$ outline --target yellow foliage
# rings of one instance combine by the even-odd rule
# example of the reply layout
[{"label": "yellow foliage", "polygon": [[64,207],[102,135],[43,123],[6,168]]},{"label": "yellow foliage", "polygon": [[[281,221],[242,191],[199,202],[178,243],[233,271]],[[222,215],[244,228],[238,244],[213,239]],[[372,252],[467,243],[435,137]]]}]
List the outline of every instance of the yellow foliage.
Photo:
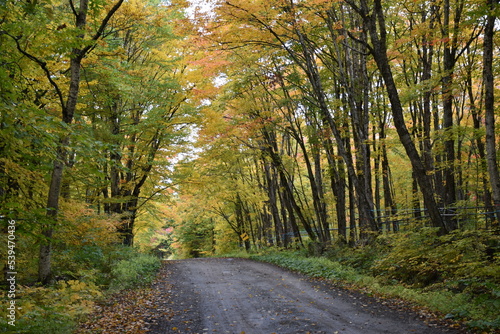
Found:
[{"label": "yellow foliage", "polygon": [[[16,318],[20,321],[24,318],[28,319],[35,314],[43,314],[49,308],[53,310],[64,310],[65,314],[74,318],[78,318],[93,311],[94,305],[94,301],[103,295],[95,284],[82,282],[76,280],[66,281],[59,282],[55,287],[40,287],[18,286],[18,295],[21,297],[16,299],[16,307],[17,311]],[[7,292],[3,291],[0,295],[0,307],[6,309],[10,299],[6,298],[6,293]]]},{"label": "yellow foliage", "polygon": [[119,241],[119,236],[116,231],[120,221],[118,217],[111,215],[99,215],[84,203],[74,202],[70,201],[62,204],[62,215],[65,222],[64,226],[59,232],[59,239],[64,240],[67,245],[77,247],[89,244],[93,244],[102,246],[111,244]]}]

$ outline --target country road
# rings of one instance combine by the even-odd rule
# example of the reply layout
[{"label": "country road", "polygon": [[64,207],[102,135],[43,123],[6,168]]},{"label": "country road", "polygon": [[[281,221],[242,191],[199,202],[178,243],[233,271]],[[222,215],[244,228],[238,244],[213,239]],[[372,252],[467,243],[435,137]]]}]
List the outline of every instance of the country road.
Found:
[{"label": "country road", "polygon": [[194,259],[168,262],[165,267],[168,272],[168,282],[160,282],[168,292],[169,298],[168,303],[174,315],[168,319],[164,318],[156,319],[156,324],[151,329],[151,333],[157,334],[164,333],[214,333],[249,334],[342,333],[349,334],[392,333],[398,334],[411,333],[431,334],[446,333],[459,333],[458,331],[425,324],[416,314],[392,309],[372,298],[353,292],[337,288],[329,284],[310,280],[304,277],[269,264],[249,260],[228,258],[226,259]]}]

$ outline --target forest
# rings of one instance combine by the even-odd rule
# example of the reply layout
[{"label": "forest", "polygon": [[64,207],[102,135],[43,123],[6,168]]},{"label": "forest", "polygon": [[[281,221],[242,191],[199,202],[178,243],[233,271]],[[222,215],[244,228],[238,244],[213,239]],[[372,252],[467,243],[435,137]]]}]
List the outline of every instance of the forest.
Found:
[{"label": "forest", "polygon": [[[16,327],[28,333],[68,333],[103,294],[150,284],[163,259],[239,254],[315,272],[320,277],[329,276],[325,259],[387,284],[436,295],[435,306],[449,300],[446,317],[462,321],[479,330],[500,329],[500,141],[498,100],[500,85],[499,1],[495,0],[336,0],[205,0],[0,0],[0,207],[1,257],[4,276],[0,306],[6,310],[17,293]],[[1,317],[0,328],[9,328],[9,318]],[[310,264],[307,270],[297,265],[299,258]]]}]

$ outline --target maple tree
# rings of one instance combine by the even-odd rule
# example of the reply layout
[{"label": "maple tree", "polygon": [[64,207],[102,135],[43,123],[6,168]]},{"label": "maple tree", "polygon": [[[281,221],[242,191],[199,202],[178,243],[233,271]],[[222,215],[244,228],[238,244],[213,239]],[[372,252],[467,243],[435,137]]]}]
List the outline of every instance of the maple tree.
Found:
[{"label": "maple tree", "polygon": [[183,86],[182,80],[184,64],[177,62],[182,45],[168,27],[167,20],[174,16],[176,12],[158,11],[156,4],[142,4],[138,2],[125,4],[123,10],[111,24],[118,32],[114,39],[96,51],[96,57],[88,66],[89,94],[84,98],[90,107],[85,110],[84,117],[92,120],[92,133],[104,143],[97,151],[108,159],[101,162],[101,168],[107,172],[102,177],[110,180],[110,185],[93,187],[94,201],[103,201],[105,212],[122,215],[123,222],[120,232],[123,236],[125,244],[131,245],[133,241],[134,222],[139,208],[144,202],[140,200],[150,179],[154,177],[160,189],[149,189],[150,197],[165,190],[165,185],[160,186],[162,175],[157,175],[160,169],[164,172],[169,164],[168,157],[176,154],[186,123],[191,121],[189,117],[189,106],[183,102],[189,97],[189,86]]}]

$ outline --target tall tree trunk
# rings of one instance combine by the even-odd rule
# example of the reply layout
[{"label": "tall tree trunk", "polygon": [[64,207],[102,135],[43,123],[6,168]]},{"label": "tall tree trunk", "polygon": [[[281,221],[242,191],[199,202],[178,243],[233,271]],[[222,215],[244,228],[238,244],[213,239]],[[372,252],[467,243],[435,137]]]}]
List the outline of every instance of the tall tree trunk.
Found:
[{"label": "tall tree trunk", "polygon": [[349,218],[350,222],[349,227],[349,240],[348,244],[352,247],[354,247],[358,241],[358,237],[357,226],[355,216],[356,218],[355,201],[355,192],[354,188],[353,183],[350,177],[348,177],[348,182],[349,204]]},{"label": "tall tree trunk", "polygon": [[404,112],[397,87],[395,83],[387,54],[385,18],[382,7],[381,0],[375,0],[373,12],[370,11],[366,0],[361,0],[359,7],[350,0],[348,2],[362,17],[370,36],[372,45],[371,52],[385,83],[387,92],[390,100],[394,123],[399,137],[411,162],[413,170],[423,196],[424,204],[430,217],[433,226],[438,227],[441,233],[447,233],[449,230],[442,218],[434,194],[434,188],[426,169],[408,130],[404,116]]},{"label": "tall tree trunk", "polygon": [[294,187],[286,172],[281,158],[277,151],[277,147],[275,135],[266,129],[261,130],[266,141],[264,149],[272,161],[274,167],[277,170],[282,189],[286,195],[289,206],[291,208],[306,231],[309,237],[313,241],[317,240],[317,236],[314,232],[311,224],[304,214],[303,210],[298,204],[294,196]]},{"label": "tall tree trunk", "polygon": [[384,196],[384,204],[385,210],[387,215],[392,215],[396,214],[397,209],[396,204],[394,200],[394,192],[392,178],[391,170],[389,164],[389,159],[387,155],[387,150],[385,146],[386,145],[382,145],[381,159],[382,171],[383,190]]},{"label": "tall tree trunk", "polygon": [[[495,211],[492,200],[492,196],[489,184],[488,171],[485,146],[482,135],[476,135],[473,140],[477,148],[477,151],[479,155],[479,169],[477,173],[481,177],[483,196],[484,196],[483,201],[486,211],[490,213],[486,215],[486,223],[485,225],[487,229],[491,227],[492,222],[496,220],[493,212]],[[480,130],[482,126],[482,118],[477,107],[474,102],[474,93],[472,83],[472,75],[469,70],[467,81],[467,89],[469,97],[471,115],[473,120],[473,124],[476,134],[480,133]],[[481,192],[478,188],[477,193]]]},{"label": "tall tree trunk", "polygon": [[322,117],[329,126],[337,143],[338,150],[340,155],[345,161],[348,174],[352,181],[355,189],[358,201],[358,208],[362,221],[362,225],[372,231],[378,231],[378,227],[375,221],[373,213],[373,204],[372,193],[366,191],[368,190],[364,187],[365,181],[360,179],[367,177],[364,175],[358,177],[352,156],[348,154],[346,147],[344,147],[341,133],[329,110],[326,98],[326,94],[323,88],[321,79],[311,50],[306,41],[304,36],[298,30],[297,33],[300,38],[305,60],[304,68],[308,77],[309,81],[311,85]]},{"label": "tall tree trunk", "polygon": [[[371,170],[369,127],[369,96],[371,89],[366,66],[367,62],[366,47],[361,43],[350,43],[354,45],[349,45],[344,41],[342,49],[337,51],[339,68],[338,79],[346,93],[346,98],[349,109],[348,114],[351,120],[352,130],[352,137],[355,148],[355,158],[356,180],[354,180],[358,199],[360,239],[370,239],[370,231],[377,231],[379,227],[375,219],[373,199],[373,194],[371,182]],[[366,33],[362,33],[359,39],[363,41],[367,40]],[[351,18],[355,23],[360,19]]]},{"label": "tall tree trunk", "polygon": [[328,213],[327,204],[325,199],[323,179],[322,171],[321,158],[319,148],[313,152],[314,157],[315,173],[315,178],[317,185],[317,190],[319,199],[318,204],[319,215],[324,238],[323,242],[328,243],[331,241],[331,237],[330,228],[328,220]]},{"label": "tall tree trunk", "polygon": [[39,251],[38,276],[38,281],[43,284],[47,284],[50,283],[52,272],[51,262],[52,248],[52,238],[57,218],[59,207],[59,199],[63,175],[65,154],[64,149],[64,144],[68,140],[62,140],[58,149],[57,159],[53,163],[53,167],[52,171],[47,203],[47,213],[48,221],[42,227],[42,238]]},{"label": "tall tree trunk", "polygon": [[263,163],[266,183],[266,187],[267,193],[269,200],[269,204],[268,204],[274,224],[274,228],[276,243],[276,245],[280,247],[282,246],[287,247],[288,245],[288,239],[284,232],[282,221],[279,213],[277,195],[277,189],[278,181],[275,172],[271,170],[272,166],[263,158]]},{"label": "tall tree trunk", "polygon": [[324,145],[329,166],[330,185],[335,199],[336,214],[338,230],[338,238],[341,243],[347,243],[348,237],[347,233],[346,196],[346,188],[347,188],[343,163],[335,158],[332,141],[329,137],[324,139]]},{"label": "tall tree trunk", "polygon": [[[289,225],[292,231],[294,238],[294,242],[299,242],[299,244],[303,245],[303,241],[300,232],[297,220],[294,213],[295,211],[292,205],[292,200],[288,192],[284,192],[280,191],[279,193],[280,197],[280,201],[282,208],[282,216],[284,221],[284,225]],[[280,185],[280,187],[285,187],[284,185]],[[285,227],[285,232],[287,229]]]},{"label": "tall tree trunk", "polygon": [[118,110],[118,97],[115,97],[114,102],[110,108],[110,113],[111,115],[109,121],[111,129],[110,130],[113,140],[112,148],[109,154],[110,164],[109,172],[111,197],[112,201],[109,205],[110,212],[120,214],[122,213],[122,203],[118,200],[121,191],[120,186],[121,177],[120,173],[122,161],[122,155],[118,148],[120,146],[120,142],[118,138],[121,130],[121,123]]},{"label": "tall tree trunk", "polygon": [[[56,160],[54,161],[49,190],[47,204],[47,211],[48,223],[42,229],[43,238],[41,242],[39,256],[38,277],[39,283],[48,284],[51,279],[51,262],[52,236],[59,209],[59,201],[63,176],[63,172],[67,157],[66,147],[69,145],[69,137],[65,133],[59,143]],[[73,120],[79,93],[81,62],[85,54],[83,49],[73,48],[70,64],[70,79],[68,95],[66,102],[62,106],[62,119],[64,123],[71,124]],[[76,27],[83,30],[86,25],[87,19],[87,13],[89,0],[80,0],[80,4],[78,9],[75,13],[76,19]],[[83,39],[84,36],[79,36]]]},{"label": "tall tree trunk", "polygon": [[443,120],[444,142],[444,166],[443,170],[444,176],[444,192],[442,195],[443,206],[446,211],[446,223],[449,229],[456,229],[456,219],[454,216],[453,211],[450,207],[454,205],[456,201],[455,161],[455,141],[453,117],[453,93],[452,89],[453,81],[453,73],[455,65],[456,47],[455,45],[456,37],[450,38],[450,4],[449,0],[444,0],[443,11],[443,39],[445,43],[444,47],[443,64],[444,75],[442,79]]},{"label": "tall tree trunk", "polygon": [[[318,235],[321,242],[326,243],[331,239],[330,236],[327,219],[326,208],[324,201],[321,174],[314,173],[319,163],[318,159],[319,155],[319,150],[317,147],[313,147],[312,149],[313,158],[316,165],[314,167],[309,156],[309,153],[305,145],[305,140],[299,130],[293,135],[302,151],[304,161],[308,174],[309,183],[311,187],[311,194],[312,194],[314,210],[318,224]],[[310,145],[312,146],[317,145],[317,142]],[[316,139],[312,140],[316,141]]]},{"label": "tall tree trunk", "polygon": [[497,220],[495,225],[499,227],[500,217],[500,177],[498,168],[495,138],[495,107],[494,84],[493,66],[494,32],[496,16],[494,15],[494,11],[498,5],[498,0],[487,0],[488,8],[490,12],[488,16],[484,34],[483,49],[483,71],[484,91],[485,113],[485,119],[486,137],[485,141],[488,170]]},{"label": "tall tree trunk", "polygon": [[[67,157],[66,147],[69,145],[69,136],[64,134],[59,143],[56,159],[53,164],[51,179],[48,195],[47,204],[47,215],[49,223],[42,226],[42,234],[43,238],[40,246],[38,272],[38,279],[41,283],[46,284],[51,280],[51,263],[52,237],[59,209],[59,202],[63,177],[63,172]],[[54,81],[50,72],[46,67],[46,63],[42,62],[35,57],[24,52],[18,43],[18,50],[39,64],[46,74],[47,78],[55,90],[59,98],[61,104],[62,120],[65,124],[71,124],[75,113],[79,94],[81,63],[83,59],[93,48],[93,42],[79,48],[74,48],[71,53],[69,75],[70,79],[67,98],[65,101],[58,85]],[[89,0],[80,0],[78,8],[74,8],[73,2],[70,2],[75,18],[75,27],[81,31],[84,32],[87,25],[87,16]],[[121,5],[124,0],[119,0],[110,10],[102,21],[96,33],[92,37],[92,41],[95,42],[100,39],[108,22]],[[82,33],[79,37],[83,42],[85,35]]]},{"label": "tall tree trunk", "polygon": [[[432,87],[430,87],[423,92],[422,101],[422,123],[423,133],[422,154],[423,162],[427,170],[432,174],[434,173],[434,161],[432,153],[431,131],[432,119],[432,97],[433,91]],[[422,37],[420,58],[422,69],[420,81],[423,83],[429,82],[432,77],[432,68],[434,56],[434,45],[432,42],[432,37],[427,34]],[[427,17],[427,12],[422,12],[422,22],[426,22],[428,19],[428,29],[431,33],[434,30],[436,18],[436,14],[438,10],[433,0],[429,9],[430,11],[430,18]]]},{"label": "tall tree trunk", "polygon": [[[382,221],[381,208],[381,186],[380,188],[381,170],[380,164],[381,158],[381,145],[377,144],[376,135],[377,133],[374,125],[372,135],[373,150],[374,156],[373,158],[374,160],[373,166],[374,172],[374,195],[375,217],[378,225],[383,232],[385,223]],[[385,230],[390,230],[386,225]]]}]

